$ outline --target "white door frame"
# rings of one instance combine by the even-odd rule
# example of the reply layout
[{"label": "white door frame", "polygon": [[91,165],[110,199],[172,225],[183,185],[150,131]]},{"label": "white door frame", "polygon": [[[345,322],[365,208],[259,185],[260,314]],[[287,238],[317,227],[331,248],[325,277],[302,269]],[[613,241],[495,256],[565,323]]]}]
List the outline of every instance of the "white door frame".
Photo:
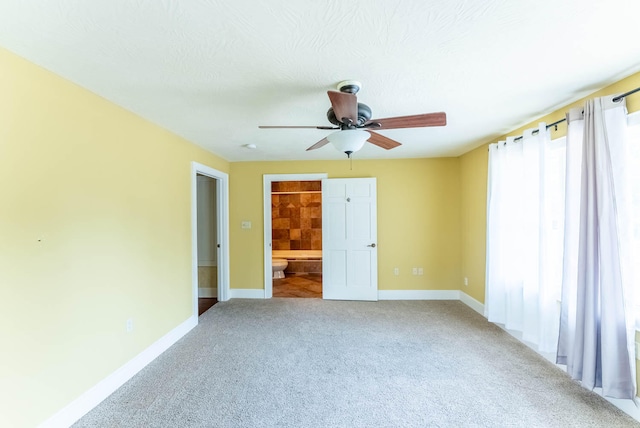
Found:
[{"label": "white door frame", "polygon": [[197,239],[197,174],[204,175],[216,179],[216,195],[217,237],[219,246],[217,254],[217,287],[218,301],[225,301],[229,299],[229,185],[228,174],[196,162],[191,162],[191,213],[192,235],[192,283],[193,305],[193,316],[198,319],[198,262]]},{"label": "white door frame", "polygon": [[275,181],[308,181],[321,180],[329,177],[327,173],[310,173],[308,174],[265,174],[263,177],[264,225],[264,298],[267,299],[272,298],[273,293],[272,272],[272,222],[271,199],[271,183]]}]

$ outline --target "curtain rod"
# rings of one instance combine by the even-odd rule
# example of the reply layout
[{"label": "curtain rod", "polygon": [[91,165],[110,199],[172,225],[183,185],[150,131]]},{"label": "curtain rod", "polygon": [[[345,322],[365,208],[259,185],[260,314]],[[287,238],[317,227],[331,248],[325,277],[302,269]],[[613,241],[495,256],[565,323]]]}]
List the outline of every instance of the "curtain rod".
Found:
[{"label": "curtain rod", "polygon": [[639,91],[640,91],[640,87],[639,87],[615,97],[611,100],[614,102],[617,102],[626,97]]},{"label": "curtain rod", "polygon": [[[640,91],[640,87],[634,89],[622,94],[617,96],[612,99],[613,102],[617,102],[626,97]],[[548,129],[552,127],[557,127],[557,125],[567,120],[568,119],[564,118],[545,126],[547,130]],[[517,141],[523,139],[523,135],[515,138],[514,137],[514,141]],[[540,131],[537,130],[533,130],[532,134],[536,134]]]}]

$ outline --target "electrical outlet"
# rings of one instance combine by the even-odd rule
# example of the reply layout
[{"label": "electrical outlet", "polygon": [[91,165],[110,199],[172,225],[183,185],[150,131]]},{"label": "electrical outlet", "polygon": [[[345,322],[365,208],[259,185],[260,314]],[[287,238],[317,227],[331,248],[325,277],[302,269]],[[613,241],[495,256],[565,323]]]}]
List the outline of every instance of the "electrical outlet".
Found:
[{"label": "electrical outlet", "polygon": [[419,268],[418,269],[418,275],[423,275],[424,273],[424,271],[422,267],[421,267]]},{"label": "electrical outlet", "polygon": [[131,319],[127,319],[126,324],[126,331],[127,333],[131,333],[133,331],[134,327],[133,323],[133,319],[129,318]]},{"label": "electrical outlet", "polygon": [[464,277],[464,285],[467,286],[468,286],[468,277]]},{"label": "electrical outlet", "polygon": [[252,225],[251,221],[242,221],[241,224],[241,228],[244,229],[251,229]]},{"label": "electrical outlet", "polygon": [[412,273],[413,275],[417,275],[418,273],[418,268],[414,267],[413,269],[412,267]]},{"label": "electrical outlet", "polygon": [[394,270],[394,275],[397,276],[401,273],[400,272],[399,268],[395,267]]}]

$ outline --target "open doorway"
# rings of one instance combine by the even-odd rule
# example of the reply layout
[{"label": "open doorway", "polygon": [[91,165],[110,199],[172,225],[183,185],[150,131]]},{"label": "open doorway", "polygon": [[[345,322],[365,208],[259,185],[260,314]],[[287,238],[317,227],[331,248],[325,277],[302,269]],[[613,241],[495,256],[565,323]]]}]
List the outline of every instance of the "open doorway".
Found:
[{"label": "open doorway", "polygon": [[218,294],[217,257],[218,242],[217,237],[217,179],[198,173],[196,176],[197,186],[196,190],[197,194],[197,252],[198,264],[197,268],[198,284],[198,315],[200,315],[217,303]]},{"label": "open doorway", "polygon": [[196,318],[215,303],[228,300],[229,290],[229,269],[228,180],[227,174],[201,164],[192,161],[192,279],[193,301],[193,314]]},{"label": "open doorway", "polygon": [[322,180],[297,180],[295,181],[275,181],[271,182],[272,220],[272,268],[273,274],[272,289],[273,297],[322,298]]},{"label": "open doorway", "polygon": [[281,175],[264,175],[264,242],[265,246],[264,275],[265,298],[278,297],[322,297],[322,246],[321,223],[321,181],[328,174],[281,174]]}]

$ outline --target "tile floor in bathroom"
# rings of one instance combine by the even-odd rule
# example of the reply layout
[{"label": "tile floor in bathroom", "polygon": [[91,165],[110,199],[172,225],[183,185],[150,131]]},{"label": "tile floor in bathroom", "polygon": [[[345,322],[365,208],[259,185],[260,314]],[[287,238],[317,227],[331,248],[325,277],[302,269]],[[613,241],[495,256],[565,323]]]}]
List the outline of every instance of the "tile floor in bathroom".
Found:
[{"label": "tile floor in bathroom", "polygon": [[322,298],[322,273],[287,273],[285,278],[273,280],[273,297],[315,298]]}]

